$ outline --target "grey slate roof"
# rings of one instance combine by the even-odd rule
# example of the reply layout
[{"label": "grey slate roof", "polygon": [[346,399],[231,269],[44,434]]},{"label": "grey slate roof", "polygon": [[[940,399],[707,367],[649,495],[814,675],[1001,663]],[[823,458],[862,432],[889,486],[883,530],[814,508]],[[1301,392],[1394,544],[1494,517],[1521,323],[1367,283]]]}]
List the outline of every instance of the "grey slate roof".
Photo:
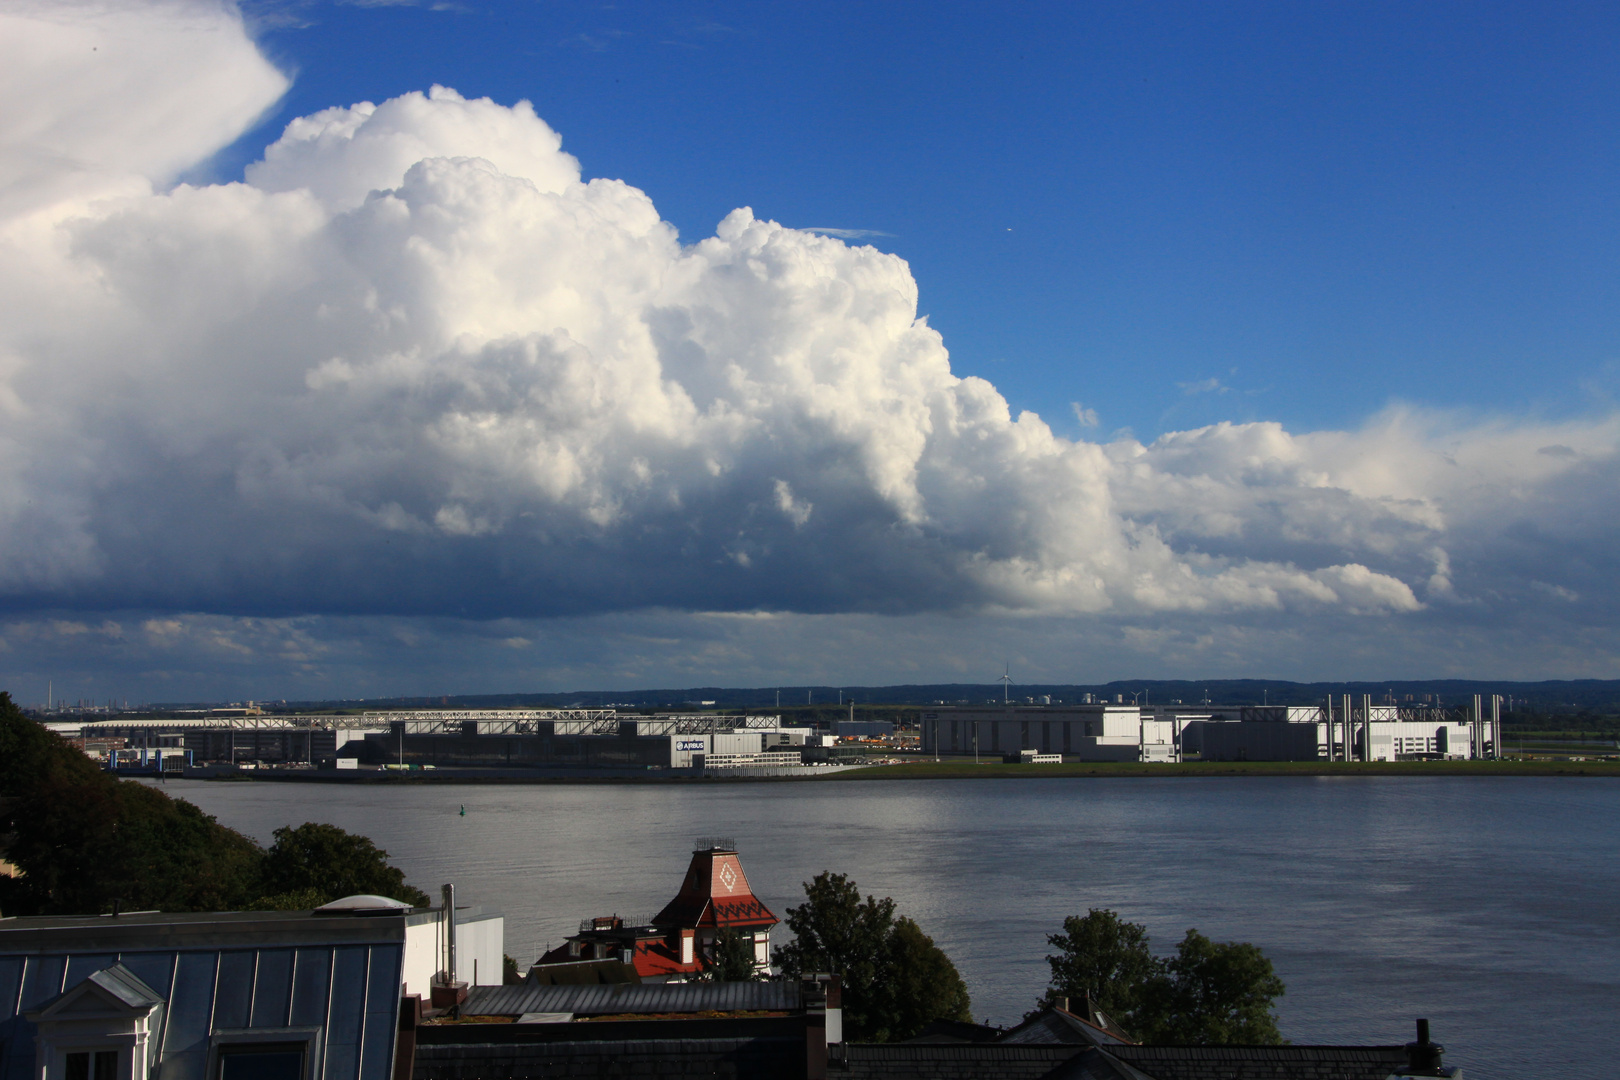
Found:
[{"label": "grey slate roof", "polygon": [[536,1012],[572,1013],[579,1016],[631,1013],[692,1013],[704,1011],[779,1011],[800,1009],[800,991],[796,981],[758,981],[750,982],[670,984],[617,984],[548,986],[522,985],[477,988],[471,991],[462,1013],[480,1015],[518,1015]]},{"label": "grey slate roof", "polygon": [[1041,1080],[1078,1053],[1075,1046],[1009,1046],[1001,1044],[928,1044],[903,1043],[886,1045],[848,1044],[841,1048],[835,1047],[829,1061],[829,1077],[847,1077],[851,1080],[895,1080],[899,1078],[925,1078],[929,1080]]},{"label": "grey slate roof", "polygon": [[1065,1011],[1049,1008],[1014,1028],[997,1041],[1006,1044],[1064,1044],[1082,1046],[1092,1045],[1109,1046],[1124,1045],[1125,1041],[1105,1030]]},{"label": "grey slate roof", "polygon": [[1118,1059],[1099,1047],[1083,1052],[1049,1073],[1043,1080],[1155,1080],[1157,1079]]},{"label": "grey slate roof", "polygon": [[889,1080],[900,1077],[936,1080],[1185,1080],[1384,1080],[1407,1064],[1403,1047],[1282,1046],[1278,1047],[1146,1047],[1130,1045],[1081,1048],[1073,1045],[999,1044],[971,1045],[891,1044],[886,1046],[850,1044],[830,1060],[829,1076],[863,1080]]},{"label": "grey slate roof", "polygon": [[737,1080],[790,1080],[804,1076],[805,1054],[803,1039],[688,1039],[672,1038],[548,1043],[426,1045],[418,1046],[411,1080],[547,1080],[566,1077],[728,1077]]},{"label": "grey slate roof", "polygon": [[1155,1080],[1385,1080],[1393,1072],[1405,1068],[1408,1059],[1403,1046],[1304,1046],[1192,1047],[1127,1045],[1107,1047],[1108,1054],[1150,1075]]}]

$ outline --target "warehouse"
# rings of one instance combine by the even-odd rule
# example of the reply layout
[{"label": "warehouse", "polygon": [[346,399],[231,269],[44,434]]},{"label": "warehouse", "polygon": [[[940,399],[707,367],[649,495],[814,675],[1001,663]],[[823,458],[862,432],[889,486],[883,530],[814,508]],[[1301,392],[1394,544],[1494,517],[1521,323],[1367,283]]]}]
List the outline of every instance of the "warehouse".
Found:
[{"label": "warehouse", "polygon": [[122,738],[128,748],[138,750],[183,749],[190,762],[246,762],[323,764],[342,756],[355,756],[366,731],[362,721],[344,717],[264,716],[246,713],[198,718],[129,718],[84,724],[79,728],[81,738]]},{"label": "warehouse", "polygon": [[593,767],[694,768],[716,759],[732,760],[756,755],[778,746],[803,745],[803,729],[784,729],[776,716],[665,715],[649,717],[623,717],[610,710],[558,710],[520,716],[495,712],[446,718],[405,715],[389,721],[387,730],[367,732],[359,760],[373,764],[456,766],[564,765]]},{"label": "warehouse", "polygon": [[1473,760],[1497,757],[1501,735],[1500,697],[1491,697],[1488,709],[1478,695],[1467,709],[1420,705],[1373,704],[1370,696],[1364,695],[1358,701],[1346,694],[1317,706],[1250,706],[1228,712],[1217,709],[1209,720],[1191,722],[1184,725],[1183,749],[1210,761],[1342,761]]},{"label": "warehouse", "polygon": [[1179,719],[1129,705],[1010,706],[940,707],[922,713],[922,752],[938,756],[955,755],[1001,756],[1031,750],[1044,754],[1059,754],[1076,761],[1179,761]]},{"label": "warehouse", "polygon": [[776,716],[662,715],[624,717],[613,710],[450,710],[379,712],[343,716],[321,715],[257,716],[128,720],[84,725],[82,732],[100,737],[122,737],[131,748],[183,748],[194,763],[215,762],[331,765],[341,758],[378,765],[493,766],[555,765],[684,768],[747,760],[769,750],[790,750],[794,764],[810,729],[782,726]]}]

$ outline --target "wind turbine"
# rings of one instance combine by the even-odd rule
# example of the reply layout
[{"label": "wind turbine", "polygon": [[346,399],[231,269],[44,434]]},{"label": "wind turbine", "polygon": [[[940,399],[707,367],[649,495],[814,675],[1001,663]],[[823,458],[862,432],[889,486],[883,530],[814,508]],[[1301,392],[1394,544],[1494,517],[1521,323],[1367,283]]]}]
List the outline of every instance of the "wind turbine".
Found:
[{"label": "wind turbine", "polygon": [[1004,666],[1004,675],[997,681],[1002,681],[1004,685],[1004,705],[1010,704],[1010,662]]}]

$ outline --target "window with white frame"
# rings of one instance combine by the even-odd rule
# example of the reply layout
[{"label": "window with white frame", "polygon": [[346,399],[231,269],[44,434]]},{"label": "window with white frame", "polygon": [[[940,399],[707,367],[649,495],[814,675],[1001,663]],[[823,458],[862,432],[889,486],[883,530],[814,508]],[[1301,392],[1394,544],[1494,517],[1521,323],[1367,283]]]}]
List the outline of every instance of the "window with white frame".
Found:
[{"label": "window with white frame", "polygon": [[62,1080],[121,1080],[119,1069],[119,1051],[115,1049],[103,1050],[69,1050],[62,1052]]}]

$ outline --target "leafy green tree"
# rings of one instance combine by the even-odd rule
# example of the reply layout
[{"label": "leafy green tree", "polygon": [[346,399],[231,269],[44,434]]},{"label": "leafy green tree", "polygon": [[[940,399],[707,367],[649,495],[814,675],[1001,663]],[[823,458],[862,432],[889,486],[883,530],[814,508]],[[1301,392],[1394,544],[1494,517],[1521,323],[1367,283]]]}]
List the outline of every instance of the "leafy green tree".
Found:
[{"label": "leafy green tree", "polygon": [[1256,945],[1238,942],[1218,943],[1190,928],[1174,956],[1163,962],[1163,972],[1151,996],[1156,1013],[1141,1034],[1145,1042],[1210,1045],[1232,1044],[1275,1045],[1282,1041],[1273,1010],[1274,1000],[1285,993],[1284,983],[1275,975],[1272,963]]},{"label": "leafy green tree", "polygon": [[425,892],[406,884],[403,872],[387,863],[387,852],[376,847],[372,841],[329,824],[307,823],[296,828],[283,827],[273,831],[274,843],[263,856],[262,887],[266,906],[276,907],[285,898],[296,895],[299,903],[319,897],[323,904],[345,896],[361,894],[380,895],[421,907],[431,903]]},{"label": "leafy green tree", "polygon": [[261,852],[251,839],[222,826],[194,806],[139,783],[122,782],[98,768],[84,754],[22,714],[7,694],[0,693],[0,834],[7,836],[6,855],[21,875],[0,880],[0,910],[7,914],[90,914],[113,909],[214,910],[243,907],[255,895]]},{"label": "leafy green tree", "polygon": [[0,693],[0,836],[5,838],[4,857],[18,868],[17,876],[0,877],[0,913],[12,915],[105,913],[117,906],[124,910],[205,911],[312,907],[354,891],[379,893],[414,903],[426,903],[426,896],[404,884],[403,876],[370,841],[329,826],[305,826],[298,830],[277,830],[277,848],[268,854],[250,838],[224,827],[193,805],[142,783],[120,780],[97,767],[84,754],[24,715],[6,693]]},{"label": "leafy green tree", "polygon": [[752,933],[733,929],[718,929],[712,948],[700,958],[703,970],[699,977],[701,981],[718,982],[735,982],[756,980],[762,976],[756,961]]},{"label": "leafy green tree", "polygon": [[967,987],[947,955],[910,918],[902,917],[896,920],[889,942],[888,976],[884,986],[884,997],[891,1040],[911,1038],[936,1019],[971,1021],[970,999]]},{"label": "leafy green tree", "polygon": [[308,888],[259,897],[248,906],[252,910],[268,911],[273,910],[298,911],[315,909],[329,902],[333,898],[323,891],[315,888]]},{"label": "leafy green tree", "polygon": [[1078,1002],[1088,995],[1093,1005],[1132,1032],[1141,1023],[1142,991],[1160,969],[1149,948],[1146,927],[1123,920],[1113,910],[1092,908],[1085,917],[1070,916],[1064,920],[1062,933],[1048,936],[1048,944],[1058,951],[1046,957],[1051,969],[1051,983],[1038,1007],[1050,1007],[1059,997]]},{"label": "leafy green tree", "polygon": [[1076,999],[1087,993],[1103,1012],[1145,1043],[1210,1045],[1233,1044],[1274,1045],[1282,1042],[1272,1007],[1286,989],[1259,947],[1246,943],[1218,943],[1190,929],[1171,958],[1155,958],[1149,950],[1146,927],[1121,920],[1113,911],[1093,909],[1083,918],[1066,918],[1063,933],[1047,939],[1058,952],[1048,957],[1053,980],[1038,1006],[1045,1007],[1061,996]]},{"label": "leafy green tree", "polygon": [[967,991],[949,958],[909,919],[896,920],[892,898],[861,897],[858,886],[845,875],[823,872],[805,885],[806,903],[788,910],[785,920],[795,939],[773,951],[773,960],[785,975],[831,972],[841,975],[844,1033],[852,1041],[885,1041],[908,1038],[934,1019],[970,1019]]}]

